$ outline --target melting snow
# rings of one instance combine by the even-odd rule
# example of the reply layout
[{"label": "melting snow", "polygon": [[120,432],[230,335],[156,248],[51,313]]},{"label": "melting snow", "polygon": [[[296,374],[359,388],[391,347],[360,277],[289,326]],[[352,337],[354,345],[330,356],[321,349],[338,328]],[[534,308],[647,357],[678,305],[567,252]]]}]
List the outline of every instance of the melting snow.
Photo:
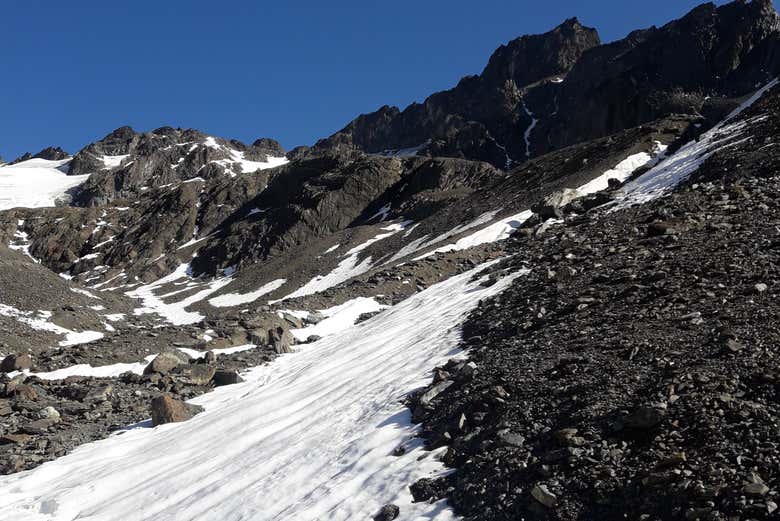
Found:
[{"label": "melting snow", "polygon": [[187,311],[186,308],[206,298],[231,282],[230,278],[217,279],[208,283],[203,283],[204,289],[179,301],[166,303],[161,296],[155,294],[156,290],[168,283],[184,278],[188,276],[189,264],[182,264],[172,273],[148,285],[142,286],[130,291],[126,292],[128,296],[141,299],[144,306],[133,311],[135,315],[157,313],[174,325],[183,325],[195,323],[205,318],[200,313]]},{"label": "melting snow", "polygon": [[[413,503],[408,486],[419,478],[438,475],[445,471],[437,457],[442,451],[425,452],[400,398],[430,381],[430,369],[452,357],[459,337],[458,326],[478,301],[506,289],[514,277],[510,275],[487,289],[471,281],[474,270],[435,285],[364,323],[302,348],[298,353],[286,355],[244,374],[245,383],[219,388],[192,401],[205,407],[205,411],[187,422],[163,425],[154,429],[137,428],[78,448],[70,454],[26,472],[0,477],[0,519],[117,521],[202,519],[300,521],[369,519],[384,503],[398,504],[405,519],[446,521],[456,519],[445,503]],[[399,458],[391,454],[401,443],[409,450]]]},{"label": "melting snow", "polygon": [[401,223],[389,225],[380,229],[389,233],[381,233],[344,253],[344,259],[331,272],[325,275],[318,275],[296,291],[272,303],[298,297],[302,297],[324,291],[345,281],[369,271],[372,266],[372,257],[367,257],[359,262],[358,254],[373,244],[406,229],[412,221],[406,221]]},{"label": "melting snow", "polygon": [[609,179],[616,179],[623,183],[626,180],[639,168],[653,164],[660,160],[667,149],[666,145],[656,141],[652,153],[642,152],[630,156],[621,162],[612,169],[608,170],[598,177],[583,185],[576,189],[578,197],[602,191],[607,189]]}]

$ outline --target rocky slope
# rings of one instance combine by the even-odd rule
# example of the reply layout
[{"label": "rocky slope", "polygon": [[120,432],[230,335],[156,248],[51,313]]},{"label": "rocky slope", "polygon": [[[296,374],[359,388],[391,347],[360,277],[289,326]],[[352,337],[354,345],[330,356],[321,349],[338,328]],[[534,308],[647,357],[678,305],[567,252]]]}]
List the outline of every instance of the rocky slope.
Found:
[{"label": "rocky slope", "polygon": [[[395,309],[433,308],[425,298],[467,271],[500,258],[489,279],[459,288],[458,298],[506,285],[509,289],[478,305],[463,328],[469,364],[459,358],[434,371],[433,385],[409,397],[408,404],[431,449],[458,472],[416,482],[409,492],[418,501],[446,498],[466,519],[758,519],[777,515],[774,426],[777,421],[774,357],[775,212],[779,92],[774,82],[752,95],[778,73],[778,16],[766,0],[715,6],[707,3],[680,19],[602,46],[596,32],[571,19],[547,34],[520,37],[495,51],[482,73],[403,111],[390,107],[362,117],[310,149],[285,152],[271,139],[257,139],[252,145],[168,126],[142,134],[124,126],[71,156],[53,147],[0,168],[0,299],[0,352],[8,357],[0,370],[0,448],[4,474],[30,469],[148,418],[186,419],[196,412],[175,401],[192,399],[253,373],[252,393],[265,384],[256,372],[288,366],[290,352],[338,345],[338,335],[357,322],[369,325],[348,331],[354,341],[385,324],[408,337],[409,346],[435,338],[440,350],[425,359],[441,362],[451,350],[439,332],[399,324]],[[43,197],[23,195],[39,179],[56,182]],[[318,357],[335,379],[342,373]],[[385,520],[398,511],[388,504]]]},{"label": "rocky slope", "polygon": [[417,418],[423,420],[430,446],[449,445],[444,460],[459,471],[438,481],[425,480],[412,487],[418,501],[445,494],[467,519],[685,519],[774,519],[778,498],[775,427],[779,416],[775,376],[777,253],[777,229],[766,224],[776,220],[780,155],[776,149],[780,104],[780,90],[776,88],[740,117],[750,128],[736,146],[724,146],[711,155],[687,181],[672,194],[640,206],[595,209],[583,215],[567,214],[563,222],[549,229],[527,227],[505,244],[514,257],[499,267],[504,270],[528,269],[507,291],[479,307],[464,327],[464,348],[468,349],[470,363],[452,362],[437,370],[432,390],[446,388],[431,402],[411,401]]}]

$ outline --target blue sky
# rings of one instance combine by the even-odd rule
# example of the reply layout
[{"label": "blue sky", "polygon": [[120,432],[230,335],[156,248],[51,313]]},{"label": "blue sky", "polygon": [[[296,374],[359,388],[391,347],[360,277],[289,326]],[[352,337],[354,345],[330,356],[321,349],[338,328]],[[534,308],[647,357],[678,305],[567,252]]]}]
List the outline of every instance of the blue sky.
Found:
[{"label": "blue sky", "polygon": [[653,2],[628,2],[621,0],[539,2],[535,0],[428,0],[383,2],[347,1],[165,1],[135,0],[131,2],[11,0],[0,3],[0,155],[9,160],[26,151],[35,152],[47,145],[59,145],[72,153],[123,124],[143,131],[166,125],[197,128],[211,134],[250,142],[260,136],[276,137],[286,148],[310,143],[337,130],[359,113],[369,112],[384,104],[403,106],[454,85],[463,75],[479,73],[495,47],[522,34],[545,32],[570,16],[578,16],[583,24],[598,28],[603,41],[619,39],[635,28],[662,24],[683,14],[700,2],[684,0],[657,0]]}]

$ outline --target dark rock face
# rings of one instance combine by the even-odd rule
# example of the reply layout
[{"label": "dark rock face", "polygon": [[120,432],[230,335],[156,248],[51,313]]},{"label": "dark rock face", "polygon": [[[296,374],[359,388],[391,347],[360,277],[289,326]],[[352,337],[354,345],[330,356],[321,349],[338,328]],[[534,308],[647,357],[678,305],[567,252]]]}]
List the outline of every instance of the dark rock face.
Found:
[{"label": "dark rock face", "polygon": [[583,26],[574,18],[549,32],[541,35],[522,36],[495,51],[482,75],[464,78],[455,88],[432,95],[424,103],[411,105],[403,111],[395,107],[383,107],[374,113],[358,117],[342,130],[330,137],[317,143],[315,150],[339,149],[355,147],[368,152],[378,152],[424,146],[419,153],[457,157],[486,161],[503,168],[513,159],[522,159],[526,156],[523,135],[531,120],[523,108],[524,89],[546,78],[567,72],[584,51],[598,45],[600,41],[596,31]]},{"label": "dark rock face", "polygon": [[[331,154],[292,163],[276,170],[268,182],[268,186],[231,219],[226,222],[220,234],[206,243],[192,265],[196,272],[213,274],[229,266],[244,266],[305,244],[310,241],[367,221],[384,205],[392,201],[394,214],[408,218],[422,217],[451,199],[461,198],[497,176],[499,172],[488,164],[452,159],[406,158],[390,158],[355,154]],[[247,217],[252,208],[262,208],[263,212]]]},{"label": "dark rock face", "polygon": [[659,28],[635,31],[625,39],[601,46],[597,33],[572,19],[544,35],[524,36],[496,50],[481,75],[464,78],[454,89],[434,94],[421,104],[413,104],[404,110],[386,106],[373,113],[360,116],[336,134],[317,143],[313,152],[354,148],[373,153],[414,148],[417,154],[450,156],[487,161],[501,169],[558,148],[607,135],[673,114],[704,114],[716,122],[735,105],[728,99],[745,95],[775,76],[780,69],[780,24],[770,0],[748,2],[737,1],[720,7],[705,3],[681,19]]},{"label": "dark rock face", "polygon": [[[59,147],[46,147],[34,155],[28,152],[24,154],[10,163],[11,165],[34,158],[56,161],[66,159],[70,155]],[[0,163],[2,163],[1,159]]]},{"label": "dark rock face", "polygon": [[[584,140],[606,135],[650,121],[672,113],[697,114],[713,110],[720,99],[744,95],[775,76],[780,68],[780,22],[770,0],[749,2],[735,2],[718,7],[711,3],[701,5],[682,18],[661,27],[633,33],[623,40],[589,50],[574,65],[556,95],[557,108],[555,117],[542,116],[533,143],[535,151],[542,152]],[[715,111],[715,119],[722,118],[729,109],[725,107]]]},{"label": "dark rock face", "polygon": [[239,141],[210,137],[196,130],[164,127],[145,133],[139,133],[128,127],[121,127],[97,142],[91,144],[80,151],[70,163],[69,175],[92,174],[76,196],[75,203],[80,206],[92,206],[101,205],[118,198],[137,197],[150,188],[161,187],[194,179],[213,180],[225,175],[234,176],[245,172],[242,161],[266,162],[269,157],[284,157],[284,151],[276,141],[267,138],[259,139],[250,147]]},{"label": "dark rock face", "polygon": [[285,152],[280,143],[273,139],[269,138],[259,138],[252,143],[251,147],[248,147],[248,158],[257,161],[264,161],[268,156],[277,157],[285,157]]}]

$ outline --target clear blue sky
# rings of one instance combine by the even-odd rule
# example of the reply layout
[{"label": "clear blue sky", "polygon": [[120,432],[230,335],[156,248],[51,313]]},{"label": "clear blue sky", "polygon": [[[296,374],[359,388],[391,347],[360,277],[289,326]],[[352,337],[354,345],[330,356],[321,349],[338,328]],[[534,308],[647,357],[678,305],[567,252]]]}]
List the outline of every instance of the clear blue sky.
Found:
[{"label": "clear blue sky", "polygon": [[604,42],[620,38],[636,28],[662,24],[681,15],[700,2],[688,0],[657,0],[650,2],[563,0],[542,3],[537,0],[396,0],[392,2],[289,0],[279,2],[192,0],[75,1],[9,0],[0,3],[0,153],[6,160],[51,145],[59,145],[72,153],[123,124],[143,131],[166,125],[196,128],[215,135],[249,141],[261,136],[275,137],[287,148],[310,143],[339,129],[357,114],[371,111],[386,103],[403,107],[436,91],[453,86],[462,75],[479,73],[493,50],[499,45],[522,34],[544,32],[572,15],[598,29]]}]

